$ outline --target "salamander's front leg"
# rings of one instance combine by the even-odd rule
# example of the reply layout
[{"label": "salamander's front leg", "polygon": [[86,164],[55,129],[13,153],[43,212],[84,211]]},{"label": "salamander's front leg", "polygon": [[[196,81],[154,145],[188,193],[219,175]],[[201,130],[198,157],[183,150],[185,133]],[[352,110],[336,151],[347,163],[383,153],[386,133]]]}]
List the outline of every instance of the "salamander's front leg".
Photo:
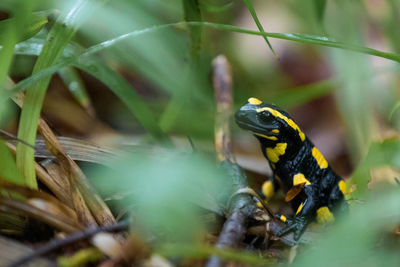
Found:
[{"label": "salamander's front leg", "polygon": [[[308,224],[314,217],[317,207],[316,199],[315,194],[315,188],[311,185],[307,185],[304,189],[304,193],[306,194],[306,198],[299,206],[294,217],[291,219],[286,219],[287,226],[281,230],[278,234],[278,236],[282,236],[290,232],[294,232],[294,240],[298,240]],[[280,217],[281,220],[285,218]]]}]

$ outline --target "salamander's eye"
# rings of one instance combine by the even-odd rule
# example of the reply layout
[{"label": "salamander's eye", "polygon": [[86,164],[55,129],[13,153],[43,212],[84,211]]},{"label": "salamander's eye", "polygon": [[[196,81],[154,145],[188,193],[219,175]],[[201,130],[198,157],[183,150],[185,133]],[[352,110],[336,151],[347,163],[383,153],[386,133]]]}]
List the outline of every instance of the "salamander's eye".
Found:
[{"label": "salamander's eye", "polygon": [[262,116],[260,117],[270,117],[272,115],[269,111],[265,110],[263,111],[260,113],[258,113]]},{"label": "salamander's eye", "polygon": [[271,119],[272,114],[268,111],[264,110],[266,111],[261,111],[263,112],[259,113],[259,119],[262,121],[268,122],[272,120]]}]

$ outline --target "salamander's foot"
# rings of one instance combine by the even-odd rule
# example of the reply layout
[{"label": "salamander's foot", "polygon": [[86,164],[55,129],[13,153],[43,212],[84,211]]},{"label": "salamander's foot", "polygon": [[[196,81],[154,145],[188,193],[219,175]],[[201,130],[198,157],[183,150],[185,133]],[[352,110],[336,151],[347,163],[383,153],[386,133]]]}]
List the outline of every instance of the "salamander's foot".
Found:
[{"label": "salamander's foot", "polygon": [[287,233],[294,232],[294,240],[298,240],[308,224],[308,220],[303,216],[296,216],[291,219],[286,219],[286,217],[278,216],[276,217],[287,224],[283,229],[279,231],[277,235],[280,237],[287,234]]}]

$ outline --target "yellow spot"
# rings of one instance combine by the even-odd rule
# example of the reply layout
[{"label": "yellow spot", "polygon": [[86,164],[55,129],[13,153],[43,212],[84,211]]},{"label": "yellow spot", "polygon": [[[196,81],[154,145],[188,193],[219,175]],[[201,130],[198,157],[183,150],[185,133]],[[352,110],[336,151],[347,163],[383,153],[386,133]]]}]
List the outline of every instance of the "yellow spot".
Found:
[{"label": "yellow spot", "polygon": [[305,139],[305,135],[300,129],[296,123],[291,119],[290,119],[278,111],[273,109],[269,107],[264,107],[256,110],[259,113],[263,111],[267,111],[271,113],[274,116],[282,119],[290,126],[295,130],[298,131],[300,137],[303,142]]},{"label": "yellow spot", "polygon": [[328,164],[324,157],[323,156],[320,152],[316,147],[313,147],[312,152],[313,157],[314,157],[321,169],[327,168]]},{"label": "yellow spot", "polygon": [[262,101],[256,98],[252,97],[248,99],[248,103],[252,104],[253,105],[259,105],[263,102]]},{"label": "yellow spot", "polygon": [[268,139],[274,141],[278,140],[278,138],[274,136],[269,136],[262,134],[255,133],[255,135]]},{"label": "yellow spot", "polygon": [[301,211],[303,206],[303,201],[299,206],[296,212],[296,215]]},{"label": "yellow spot", "polygon": [[258,201],[259,202],[256,202],[257,207],[262,208],[263,207],[262,203]]},{"label": "yellow spot", "polygon": [[320,223],[329,223],[335,221],[334,216],[331,212],[328,207],[324,206],[324,207],[319,208],[316,213],[317,222]]},{"label": "yellow spot", "polygon": [[311,182],[305,178],[304,174],[300,173],[299,173],[293,176],[293,186],[306,185],[311,185]]},{"label": "yellow spot", "polygon": [[272,182],[271,181],[267,181],[263,183],[262,186],[261,190],[264,195],[267,199],[271,199],[274,194],[274,186]]},{"label": "yellow spot", "polygon": [[281,214],[280,219],[282,222],[286,222],[287,218],[283,215],[282,216]]},{"label": "yellow spot", "polygon": [[277,133],[278,135],[279,131],[278,129],[276,129],[272,130],[273,133]]},{"label": "yellow spot", "polygon": [[275,163],[279,161],[279,156],[284,155],[287,147],[287,143],[277,143],[275,147],[273,148],[266,148],[266,153],[269,160],[270,161],[273,163]]},{"label": "yellow spot", "polygon": [[344,195],[348,193],[347,190],[347,184],[342,180],[340,180],[338,184],[339,186],[340,191],[344,194]]}]

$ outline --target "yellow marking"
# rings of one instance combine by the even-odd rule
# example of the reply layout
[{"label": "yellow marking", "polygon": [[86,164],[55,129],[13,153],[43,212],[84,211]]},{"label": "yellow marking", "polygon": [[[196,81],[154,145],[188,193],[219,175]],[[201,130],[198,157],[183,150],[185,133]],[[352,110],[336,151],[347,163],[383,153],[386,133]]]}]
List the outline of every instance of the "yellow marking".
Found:
[{"label": "yellow marking", "polygon": [[323,156],[320,152],[316,147],[313,147],[312,152],[312,156],[314,157],[321,169],[327,168],[328,164],[324,157]]},{"label": "yellow marking", "polygon": [[274,186],[272,182],[271,181],[267,181],[263,183],[262,186],[261,190],[264,195],[267,199],[271,199],[274,194]]},{"label": "yellow marking", "polygon": [[282,222],[286,222],[287,218],[283,215],[282,216],[281,214],[280,219]]},{"label": "yellow marking", "polygon": [[331,212],[328,207],[325,206],[320,208],[316,211],[316,214],[317,222],[322,224],[323,223],[329,223],[334,221],[335,220],[334,216]]},{"label": "yellow marking", "polygon": [[263,102],[262,101],[256,98],[252,97],[248,99],[248,103],[252,104],[253,105],[259,105]]},{"label": "yellow marking", "polygon": [[311,182],[305,178],[304,174],[300,173],[299,173],[293,176],[293,186],[306,185],[311,185]]},{"label": "yellow marking", "polygon": [[296,215],[301,211],[303,206],[303,201],[299,206],[296,212]]},{"label": "yellow marking", "polygon": [[278,111],[273,109],[269,107],[264,107],[256,110],[258,114],[259,113],[263,111],[268,111],[274,116],[282,119],[290,126],[295,130],[297,130],[302,141],[306,140],[305,139],[305,135],[300,129],[296,123],[291,119],[290,119]]},{"label": "yellow marking", "polygon": [[287,143],[277,143],[275,147],[273,148],[266,148],[266,153],[269,160],[273,163],[275,163],[279,161],[279,156],[284,155],[287,147]]},{"label": "yellow marking", "polygon": [[263,134],[255,133],[255,135],[268,139],[274,141],[278,140],[278,138],[274,136],[268,136]]},{"label": "yellow marking", "polygon": [[338,184],[339,186],[340,191],[344,194],[342,195],[344,195],[348,193],[347,190],[347,184],[342,180],[340,180]]},{"label": "yellow marking", "polygon": [[304,189],[303,186],[295,186],[288,190],[287,194],[286,192],[285,201],[288,202],[295,198],[300,192]]},{"label": "yellow marking", "polygon": [[262,203],[258,201],[259,202],[256,202],[257,207],[262,208],[263,208],[263,207]]},{"label": "yellow marking", "polygon": [[278,135],[279,131],[278,129],[276,129],[272,130],[273,133],[277,133]]}]

